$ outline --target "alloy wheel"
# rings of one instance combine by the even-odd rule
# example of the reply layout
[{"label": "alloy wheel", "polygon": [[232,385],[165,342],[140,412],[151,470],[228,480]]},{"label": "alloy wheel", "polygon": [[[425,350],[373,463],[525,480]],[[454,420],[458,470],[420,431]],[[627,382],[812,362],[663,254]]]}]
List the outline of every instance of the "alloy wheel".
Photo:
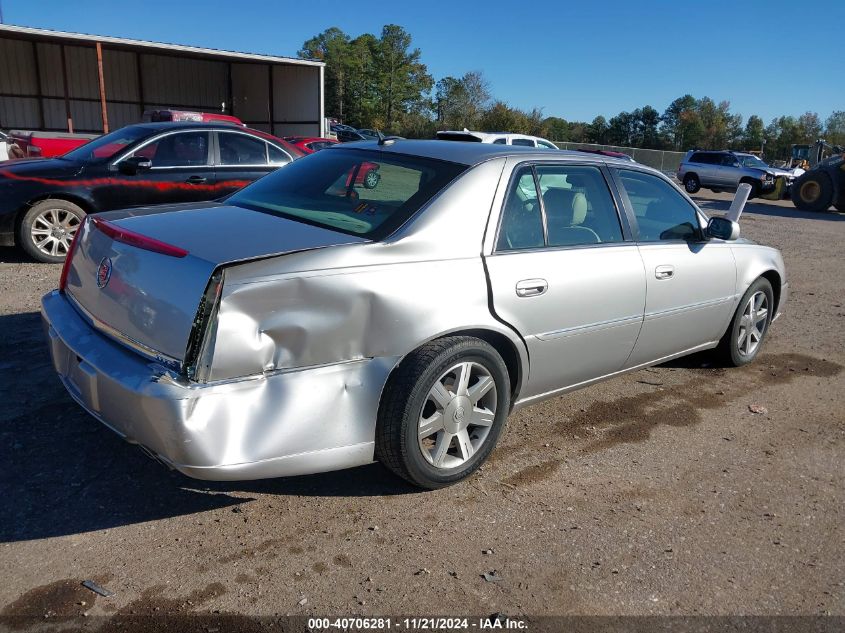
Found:
[{"label": "alloy wheel", "polygon": [[71,243],[80,225],[80,218],[69,210],[56,208],[45,210],[36,216],[32,224],[30,232],[31,240],[37,249],[47,255],[55,257],[67,256]]},{"label": "alloy wheel", "polygon": [[761,342],[766,329],[769,314],[768,309],[768,299],[764,291],[758,291],[751,296],[743,310],[739,326],[739,333],[737,339],[737,346],[741,354],[748,356],[754,354]]},{"label": "alloy wheel", "polygon": [[497,395],[495,382],[489,371],[478,362],[464,361],[450,368],[439,377],[429,391],[420,416],[418,426],[419,447],[426,460],[437,468],[449,469],[460,466],[469,460],[481,447],[487,439],[495,419],[497,404]]}]

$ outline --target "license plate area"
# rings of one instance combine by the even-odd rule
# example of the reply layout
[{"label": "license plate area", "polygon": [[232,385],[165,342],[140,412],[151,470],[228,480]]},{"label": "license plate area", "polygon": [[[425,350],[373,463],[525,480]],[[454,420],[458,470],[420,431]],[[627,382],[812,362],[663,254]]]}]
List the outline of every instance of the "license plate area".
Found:
[{"label": "license plate area", "polygon": [[100,413],[100,406],[98,388],[98,376],[95,368],[77,355],[71,354],[68,360],[68,371],[66,376],[69,387],[75,390],[79,397],[86,405],[90,409],[94,412]]}]

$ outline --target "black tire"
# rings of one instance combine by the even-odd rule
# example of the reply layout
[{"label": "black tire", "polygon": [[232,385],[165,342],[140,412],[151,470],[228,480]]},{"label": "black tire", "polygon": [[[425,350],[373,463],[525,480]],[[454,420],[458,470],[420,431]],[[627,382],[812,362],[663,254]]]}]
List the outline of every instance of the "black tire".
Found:
[{"label": "black tire", "polygon": [[[60,263],[64,260],[75,232],[81,224],[86,215],[82,208],[75,204],[66,200],[58,199],[46,199],[33,204],[24,215],[20,223],[17,239],[19,244],[27,254],[37,261],[48,263]],[[39,236],[32,231],[43,231],[48,224],[44,223],[46,217],[56,217],[56,233],[47,238],[42,238],[39,242]],[[56,249],[50,248],[54,244],[58,245]],[[54,215],[50,216],[51,211]]]},{"label": "black tire", "polygon": [[363,184],[366,189],[374,189],[378,184],[380,180],[380,174],[378,170],[374,169],[370,169],[365,175],[363,180]]},{"label": "black tire", "polygon": [[[393,472],[416,486],[426,489],[441,488],[465,479],[483,463],[493,449],[504,427],[510,406],[510,385],[507,367],[499,354],[489,343],[473,337],[455,336],[432,341],[408,355],[390,377],[384,391],[379,409],[375,440],[375,454],[377,459]],[[438,468],[427,460],[420,445],[418,425],[424,406],[428,406],[429,392],[442,375],[459,362],[477,362],[494,380],[496,411],[487,435],[475,452],[462,464],[453,468]]]},{"label": "black tire", "polygon": [[700,190],[701,186],[700,181],[696,174],[687,174],[684,178],[683,182],[685,189],[688,194],[695,194]]},{"label": "black tire", "polygon": [[749,184],[751,188],[751,191],[749,195],[749,200],[753,199],[759,196],[761,187],[760,183],[749,179],[740,180],[740,184]]},{"label": "black tire", "polygon": [[794,181],[791,187],[791,198],[794,204],[798,209],[815,212],[826,212],[833,203],[833,184],[828,174],[818,170],[811,170],[802,175]]},{"label": "black tire", "polygon": [[[717,349],[717,353],[723,363],[728,365],[738,367],[751,362],[756,358],[763,346],[771,321],[774,316],[773,290],[771,284],[766,278],[760,277],[753,283],[744,294],[740,302],[728,328],[721,340]],[[744,322],[743,317],[750,298],[761,291],[765,296],[767,312],[766,319],[762,326],[761,335],[756,346],[750,353],[746,353],[740,348],[739,339]]]}]

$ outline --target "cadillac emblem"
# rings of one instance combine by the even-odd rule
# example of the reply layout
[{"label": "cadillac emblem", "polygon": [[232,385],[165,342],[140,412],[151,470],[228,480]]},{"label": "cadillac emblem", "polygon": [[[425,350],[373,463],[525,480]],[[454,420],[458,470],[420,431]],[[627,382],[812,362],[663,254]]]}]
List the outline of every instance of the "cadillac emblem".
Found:
[{"label": "cadillac emblem", "polygon": [[112,271],[112,262],[110,258],[104,257],[101,261],[97,269],[96,282],[97,280],[97,286],[102,289],[109,283]]}]

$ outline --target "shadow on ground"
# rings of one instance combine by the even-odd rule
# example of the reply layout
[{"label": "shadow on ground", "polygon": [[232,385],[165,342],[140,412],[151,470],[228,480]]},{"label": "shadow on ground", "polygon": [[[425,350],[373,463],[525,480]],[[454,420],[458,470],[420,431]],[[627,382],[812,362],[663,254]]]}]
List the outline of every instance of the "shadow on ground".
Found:
[{"label": "shadow on ground", "polygon": [[10,263],[14,264],[21,263],[37,263],[33,259],[26,254],[22,249],[15,247],[0,247],[0,264],[5,263]]},{"label": "shadow on ground", "polygon": [[3,490],[0,527],[0,542],[27,540],[73,534],[218,509],[250,501],[254,494],[313,496],[363,496],[403,494],[416,491],[377,464],[340,472],[284,479],[218,483],[193,480],[168,470],[114,434],[81,409],[66,393],[54,371],[47,351],[38,312],[0,316],[0,400],[5,404],[0,412],[0,486]]}]

